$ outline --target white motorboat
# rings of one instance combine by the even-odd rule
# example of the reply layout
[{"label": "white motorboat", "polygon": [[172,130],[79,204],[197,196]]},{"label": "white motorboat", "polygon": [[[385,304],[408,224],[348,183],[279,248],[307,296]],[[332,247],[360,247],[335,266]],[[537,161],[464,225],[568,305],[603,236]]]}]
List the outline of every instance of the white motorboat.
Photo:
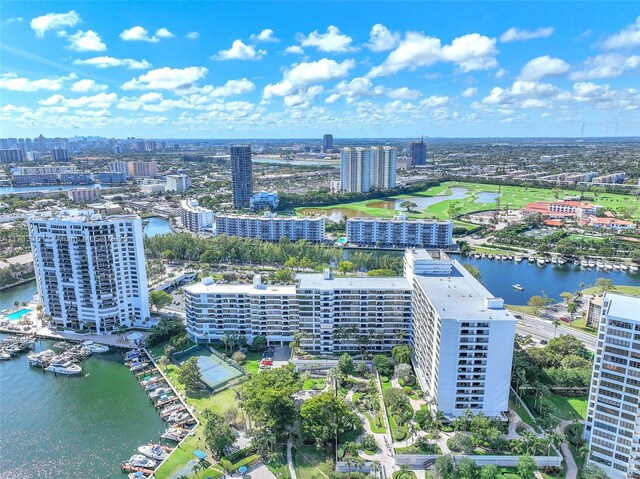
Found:
[{"label": "white motorboat", "polygon": [[83,348],[87,349],[93,353],[104,353],[109,351],[109,346],[95,343],[93,341],[87,340],[82,343],[82,348]]},{"label": "white motorboat", "polygon": [[157,376],[152,376],[148,378],[150,379],[146,379],[140,382],[140,384],[144,387],[148,385],[159,381],[161,379]]},{"label": "white motorboat", "polygon": [[558,259],[558,263],[559,265],[563,265],[566,264],[566,260],[562,257]]},{"label": "white motorboat", "polygon": [[160,445],[156,444],[151,444],[149,445],[139,446],[138,451],[145,456],[149,458],[157,461],[161,461],[165,459],[168,455],[168,454]]},{"label": "white motorboat", "polygon": [[536,262],[538,266],[543,266],[545,265],[545,261],[544,258],[537,258]]},{"label": "white motorboat", "polygon": [[621,270],[623,271],[627,271],[629,268],[629,266],[628,265],[623,263],[623,264],[620,265]]},{"label": "white motorboat", "polygon": [[554,255],[551,259],[551,263],[554,264],[558,264],[558,258],[555,256]]},{"label": "white motorboat", "polygon": [[161,383],[157,382],[153,383],[150,383],[148,384],[144,387],[145,391],[151,391],[160,387],[161,385]]},{"label": "white motorboat", "polygon": [[178,412],[170,415],[167,419],[167,421],[171,423],[175,423],[183,421],[189,418],[190,414],[187,412]]},{"label": "white motorboat", "polygon": [[169,427],[161,436],[161,438],[172,441],[177,442],[181,441],[188,433],[188,430],[179,428]]},{"label": "white motorboat", "polygon": [[128,474],[128,479],[147,479],[148,476],[139,471],[137,471]]},{"label": "white motorboat", "polygon": [[513,288],[518,291],[523,291],[524,289],[522,285],[518,284],[516,284],[512,285]]},{"label": "white motorboat", "polygon": [[528,259],[529,263],[534,263],[536,260],[534,256],[529,256]]},{"label": "white motorboat", "polygon": [[629,268],[630,272],[638,272],[639,269],[638,266],[632,265]]},{"label": "white motorboat", "polygon": [[71,361],[65,359],[63,360],[52,361],[49,365],[45,370],[56,373],[66,375],[74,375],[82,373],[82,367],[79,365],[71,362]]},{"label": "white motorboat", "polygon": [[613,266],[613,270],[615,271],[619,271],[621,269],[619,264],[615,263],[611,266]]},{"label": "white motorboat", "polygon": [[164,388],[160,387],[162,388],[159,388],[150,392],[149,395],[150,398],[153,399],[167,393],[169,391]]},{"label": "white motorboat", "polygon": [[183,407],[184,406],[180,403],[175,403],[177,404],[173,404],[166,407],[161,410],[160,415],[163,416],[169,415],[175,411]]},{"label": "white motorboat", "polygon": [[137,358],[141,357],[141,355],[140,351],[136,350],[131,350],[133,351],[128,351],[125,355],[125,361],[129,361],[135,359],[133,358]]},{"label": "white motorboat", "polygon": [[135,364],[129,368],[131,372],[133,372],[141,370],[147,367],[150,364],[147,362],[141,362],[143,363],[139,363]]},{"label": "white motorboat", "polygon": [[139,467],[151,469],[154,469],[156,465],[156,461],[145,456],[141,454],[136,454],[131,457],[128,462],[129,465],[135,467]]},{"label": "white motorboat", "polygon": [[0,360],[9,360],[11,359],[11,355],[5,352],[0,352]]},{"label": "white motorboat", "polygon": [[516,255],[515,258],[515,262],[520,263],[522,260],[523,259],[521,255]]}]

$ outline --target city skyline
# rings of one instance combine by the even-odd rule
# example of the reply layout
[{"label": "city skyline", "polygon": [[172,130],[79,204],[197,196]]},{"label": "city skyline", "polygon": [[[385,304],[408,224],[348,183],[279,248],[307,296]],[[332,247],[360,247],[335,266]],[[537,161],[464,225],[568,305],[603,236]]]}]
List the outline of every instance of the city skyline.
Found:
[{"label": "city skyline", "polygon": [[181,15],[172,15],[170,3],[131,2],[125,5],[104,3],[4,3],[1,19],[4,34],[1,85],[3,100],[0,119],[6,136],[70,136],[98,133],[109,136],[208,138],[320,138],[328,131],[339,137],[459,137],[638,136],[640,96],[636,86],[640,60],[640,18],[632,3],[614,3],[600,16],[604,3],[465,3],[462,10],[443,3],[374,4],[363,10],[359,3],[298,3],[296,22],[285,22],[288,3],[214,3],[181,3]]}]

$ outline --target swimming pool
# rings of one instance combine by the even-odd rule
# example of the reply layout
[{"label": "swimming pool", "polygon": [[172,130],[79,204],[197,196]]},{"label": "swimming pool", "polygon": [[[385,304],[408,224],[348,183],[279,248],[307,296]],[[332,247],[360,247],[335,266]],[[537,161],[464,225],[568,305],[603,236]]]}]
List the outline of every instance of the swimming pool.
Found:
[{"label": "swimming pool", "polygon": [[6,316],[7,319],[11,321],[19,320],[21,318],[32,311],[32,310],[24,308],[23,308],[7,315]]}]

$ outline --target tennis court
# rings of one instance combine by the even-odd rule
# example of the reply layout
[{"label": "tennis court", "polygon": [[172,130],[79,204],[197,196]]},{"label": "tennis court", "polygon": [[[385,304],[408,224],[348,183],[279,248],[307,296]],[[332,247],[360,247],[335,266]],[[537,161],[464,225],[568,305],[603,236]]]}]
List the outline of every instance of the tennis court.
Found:
[{"label": "tennis court", "polygon": [[[196,352],[197,363],[201,373],[202,379],[210,388],[214,389],[221,384],[242,375],[241,371],[226,363],[223,360],[206,350]],[[183,358],[182,362],[186,361],[187,358]]]}]

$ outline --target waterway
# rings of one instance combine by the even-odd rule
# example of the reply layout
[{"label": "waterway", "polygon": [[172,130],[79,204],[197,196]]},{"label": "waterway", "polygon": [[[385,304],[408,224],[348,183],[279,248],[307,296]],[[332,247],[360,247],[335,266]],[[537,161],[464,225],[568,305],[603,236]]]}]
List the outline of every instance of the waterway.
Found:
[{"label": "waterway", "polygon": [[[27,364],[26,354],[0,364],[0,466],[0,476],[4,479],[52,479],[69,478],[98,479],[127,477],[120,470],[120,464],[134,454],[139,445],[158,440],[166,427],[142,388],[137,385],[136,378],[123,364],[119,353],[112,352],[102,355],[96,355],[83,362],[84,377],[53,376]],[[43,341],[36,344],[36,351],[50,348],[51,342]]]},{"label": "waterway", "polygon": [[35,192],[42,191],[64,191],[82,188],[100,188],[109,187],[112,185],[104,185],[95,183],[97,184],[75,185],[52,185],[30,186],[22,186],[0,187],[0,196],[31,191]]},{"label": "waterway", "polygon": [[13,308],[14,302],[18,300],[21,304],[24,301],[29,301],[33,298],[33,294],[37,291],[36,281],[34,280],[28,282],[17,286],[0,291],[0,310]]},{"label": "waterway", "polygon": [[172,234],[174,233],[170,226],[169,220],[161,217],[151,217],[143,219],[143,234],[146,236],[151,237],[162,234]]}]

